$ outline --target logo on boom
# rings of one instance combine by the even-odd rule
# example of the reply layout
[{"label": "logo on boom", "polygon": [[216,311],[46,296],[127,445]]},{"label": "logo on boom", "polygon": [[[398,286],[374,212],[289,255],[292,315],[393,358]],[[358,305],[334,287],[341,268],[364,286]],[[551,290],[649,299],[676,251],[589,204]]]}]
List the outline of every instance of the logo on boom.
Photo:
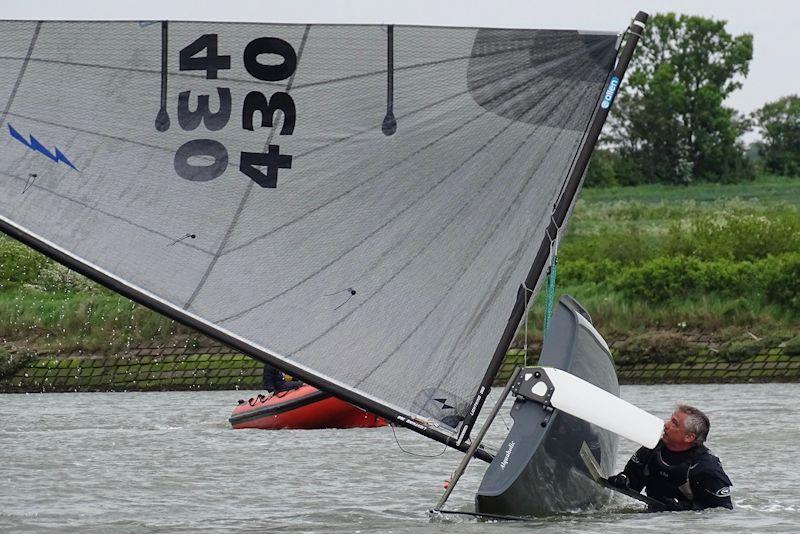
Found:
[{"label": "logo on boom", "polygon": [[620,82],[619,78],[616,76],[612,76],[605,94],[601,103],[601,108],[608,109],[610,106]]},{"label": "logo on boom", "polygon": [[27,140],[16,130],[8,123],[9,132],[12,137],[30,149],[40,153],[56,163],[63,162],[74,170],[79,171],[61,151],[56,146],[54,154],[50,151],[36,139],[33,135],[29,135],[30,140]]}]

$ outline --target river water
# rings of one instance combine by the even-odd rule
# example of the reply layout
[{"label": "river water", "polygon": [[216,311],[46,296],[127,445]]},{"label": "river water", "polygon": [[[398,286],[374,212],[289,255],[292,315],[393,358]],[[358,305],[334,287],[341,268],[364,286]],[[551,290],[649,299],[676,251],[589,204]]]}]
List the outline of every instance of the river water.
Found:
[{"label": "river water", "polygon": [[[743,385],[670,385],[622,387],[622,396],[654,414],[665,417],[677,402],[693,403],[707,412],[713,422],[708,444],[733,480],[735,511],[641,514],[639,503],[620,496],[604,509],[579,511],[528,522],[484,522],[461,516],[432,520],[427,513],[441,495],[443,482],[456,467],[462,455],[401,428],[295,431],[230,430],[227,419],[237,399],[250,395],[248,391],[0,395],[0,532],[262,532],[275,530],[306,532],[496,532],[531,530],[538,532],[799,532],[800,524],[800,469],[797,464],[800,437],[799,384],[747,384]],[[486,463],[474,459],[447,504],[450,509],[469,510]],[[505,409],[488,434],[486,443],[499,446],[511,420]],[[617,464],[620,468],[637,446],[623,439]]]}]

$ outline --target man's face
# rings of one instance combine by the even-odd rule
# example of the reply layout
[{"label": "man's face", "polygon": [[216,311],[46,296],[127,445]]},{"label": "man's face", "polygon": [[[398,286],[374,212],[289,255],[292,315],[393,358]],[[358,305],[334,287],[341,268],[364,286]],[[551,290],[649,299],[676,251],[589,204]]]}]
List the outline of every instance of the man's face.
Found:
[{"label": "man's face", "polygon": [[667,448],[674,451],[679,451],[688,449],[693,445],[696,438],[696,434],[686,431],[684,426],[687,414],[677,411],[672,414],[670,418],[665,421],[664,430],[662,437],[662,441]]}]

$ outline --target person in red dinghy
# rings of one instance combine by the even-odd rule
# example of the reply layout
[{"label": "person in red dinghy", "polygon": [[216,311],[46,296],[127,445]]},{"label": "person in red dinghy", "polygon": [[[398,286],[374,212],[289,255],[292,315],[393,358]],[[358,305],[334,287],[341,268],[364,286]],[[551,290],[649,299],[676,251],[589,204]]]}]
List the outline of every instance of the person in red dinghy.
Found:
[{"label": "person in red dinghy", "polygon": [[303,382],[295,380],[287,380],[284,374],[272,366],[265,364],[262,377],[262,385],[267,392],[272,393],[287,391],[298,388],[303,385]]}]

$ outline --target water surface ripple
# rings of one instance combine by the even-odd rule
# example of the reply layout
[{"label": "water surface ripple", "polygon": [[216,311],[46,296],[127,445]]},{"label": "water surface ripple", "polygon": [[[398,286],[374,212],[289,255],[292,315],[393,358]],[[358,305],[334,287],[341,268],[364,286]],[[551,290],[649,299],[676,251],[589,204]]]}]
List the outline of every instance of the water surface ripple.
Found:
[{"label": "water surface ripple", "polygon": [[[668,385],[623,387],[622,396],[663,418],[678,401],[695,404],[708,412],[713,423],[708,446],[720,457],[734,484],[735,512],[719,511],[641,514],[638,503],[619,497],[602,510],[584,510],[524,523],[477,521],[467,517],[431,519],[426,512],[439,499],[443,482],[457,466],[461,455],[404,429],[377,429],[290,431],[231,430],[226,420],[236,400],[251,392],[76,393],[59,394],[0,395],[0,532],[131,532],[263,532],[272,530],[306,532],[514,532],[661,532],[800,532],[800,470],[797,466],[800,417],[796,408],[800,384],[742,384],[738,385]],[[448,503],[450,509],[471,510],[473,496],[486,465],[474,460]],[[511,420],[505,408],[486,438],[488,443],[498,447]],[[617,464],[621,467],[636,445],[623,439]]]}]

